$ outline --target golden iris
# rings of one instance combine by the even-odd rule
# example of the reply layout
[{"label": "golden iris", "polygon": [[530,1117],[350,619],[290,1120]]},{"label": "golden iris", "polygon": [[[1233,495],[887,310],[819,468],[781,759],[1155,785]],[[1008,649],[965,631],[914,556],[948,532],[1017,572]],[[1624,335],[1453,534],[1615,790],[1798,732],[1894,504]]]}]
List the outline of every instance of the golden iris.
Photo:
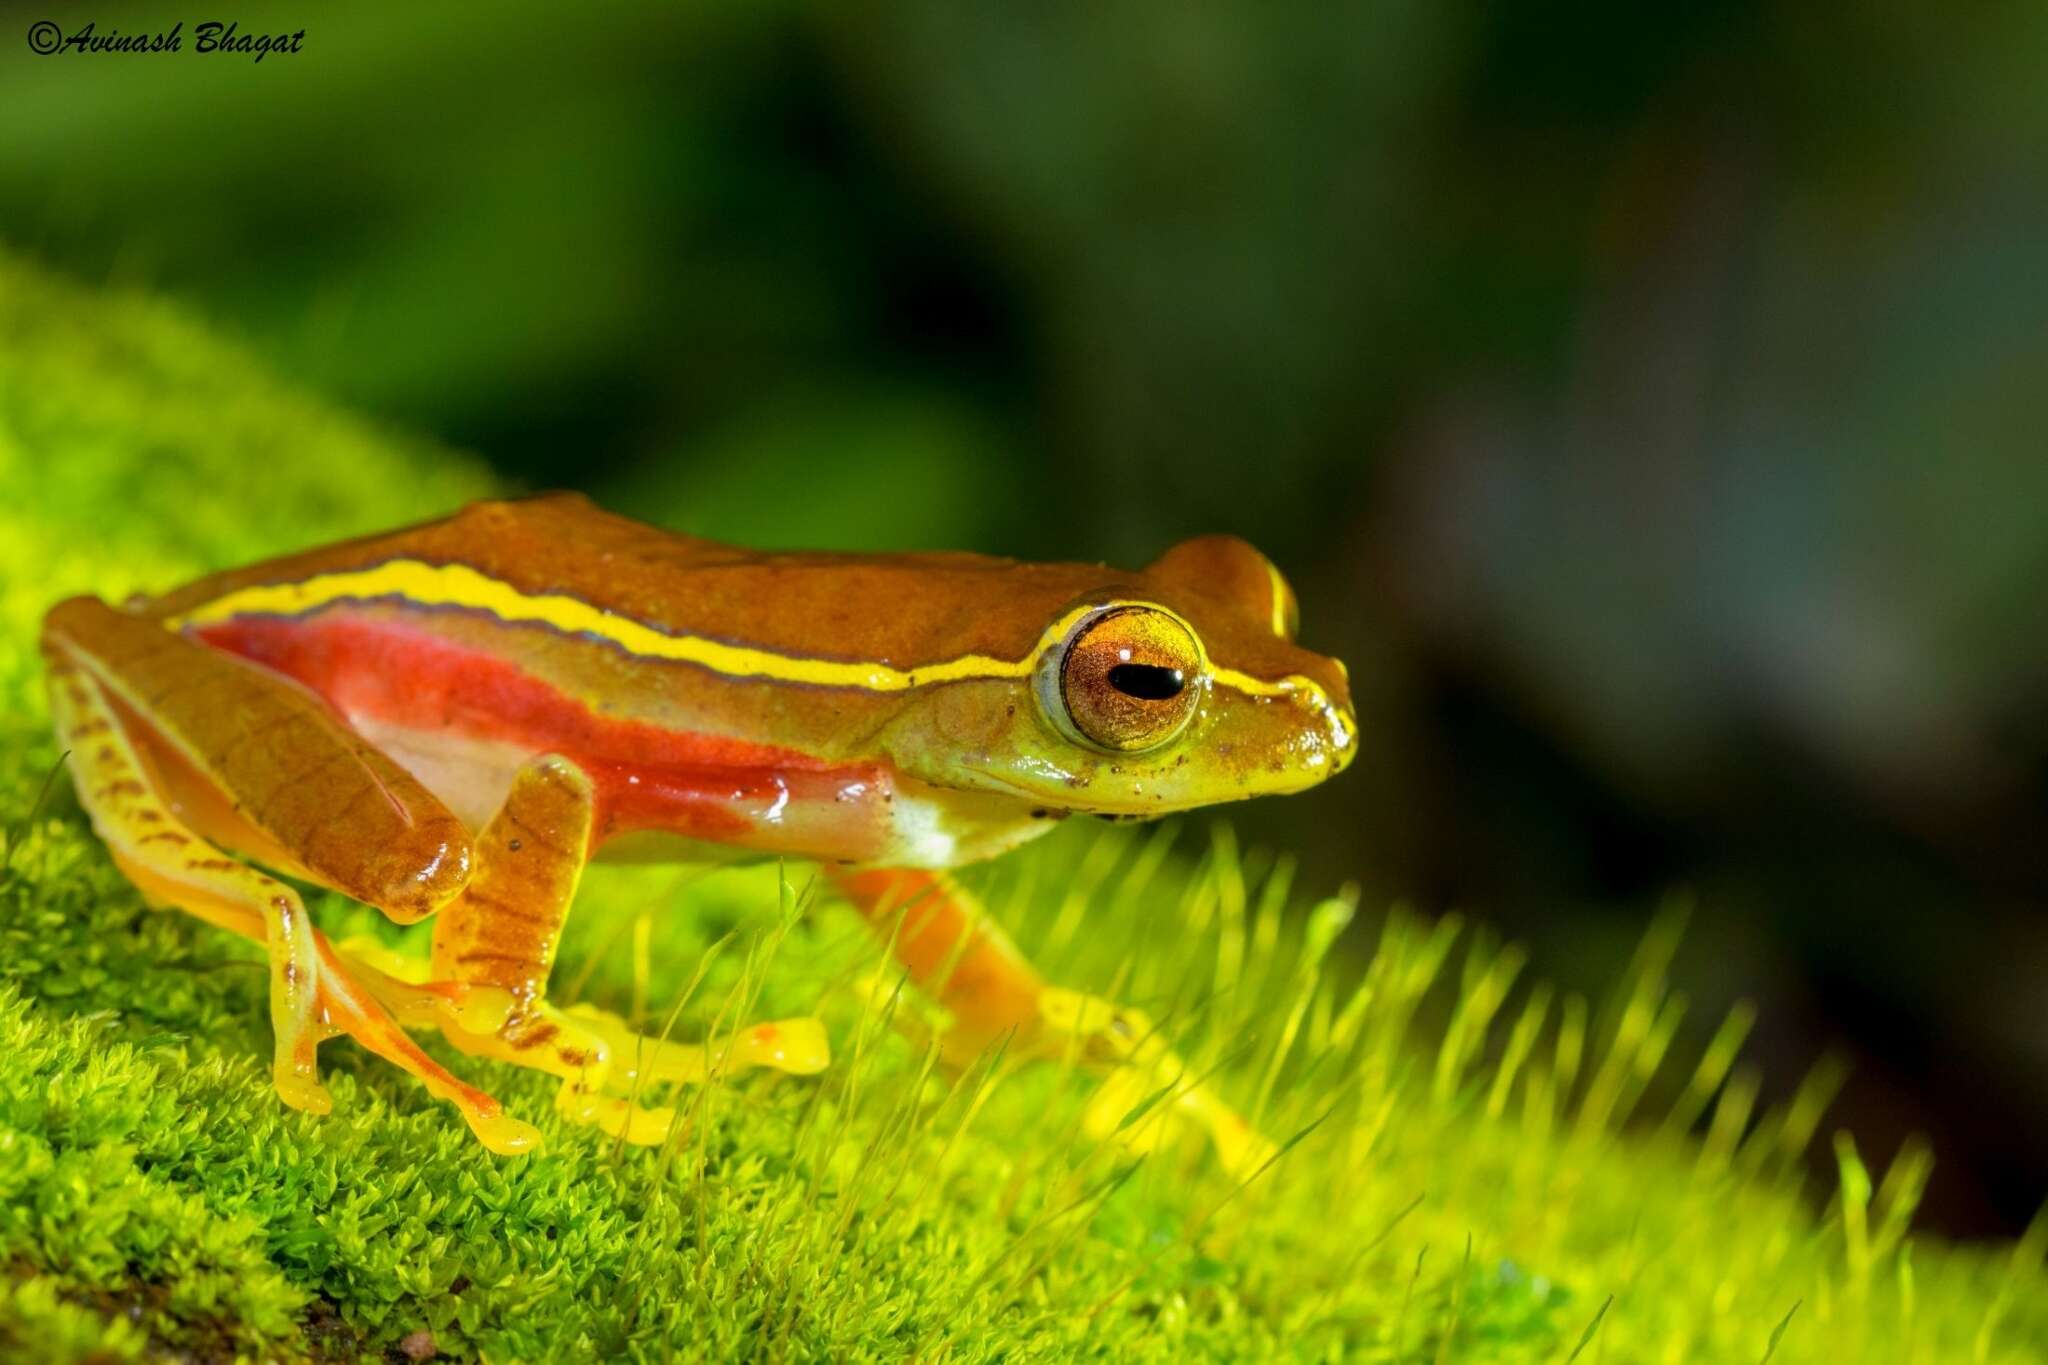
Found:
[{"label": "golden iris", "polygon": [[1178,734],[1196,711],[1203,679],[1201,649],[1185,625],[1165,611],[1136,606],[1111,609],[1085,623],[1067,646],[1060,667],[1058,692],[1070,724],[1083,738],[1107,750],[1132,751],[1154,748]]}]

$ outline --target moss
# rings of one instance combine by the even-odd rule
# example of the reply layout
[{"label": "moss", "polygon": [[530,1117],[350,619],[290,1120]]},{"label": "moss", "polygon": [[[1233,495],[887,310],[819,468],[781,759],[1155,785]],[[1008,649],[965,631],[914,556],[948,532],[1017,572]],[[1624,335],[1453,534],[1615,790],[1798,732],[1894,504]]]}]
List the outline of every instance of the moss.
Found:
[{"label": "moss", "polygon": [[[0,826],[0,1351],[52,1358],[373,1358],[423,1348],[499,1360],[610,1357],[1306,1358],[1667,1361],[2034,1360],[2048,1352],[2047,1229],[2015,1247],[1944,1246],[1909,1229],[1927,1155],[1911,1149],[1875,1179],[1839,1136],[1840,1187],[1819,1204],[1800,1189],[1799,1156],[1820,1130],[1829,1074],[1781,1112],[1753,1115],[1737,1017],[1701,1056],[1672,1055],[1680,1007],[1663,982],[1674,927],[1659,927],[1612,1000],[1596,1008],[1519,982],[1520,955],[1455,922],[1294,904],[1283,867],[1215,837],[1073,829],[974,878],[1027,945],[1064,980],[1151,1007],[1191,1060],[1289,1146],[1271,1169],[1239,1188],[1191,1141],[1139,1156],[1079,1135],[1090,1081],[1053,1064],[933,1075],[876,977],[877,952],[852,917],[825,905],[798,916],[801,868],[693,875],[646,869],[594,871],[565,944],[557,989],[658,1022],[713,944],[725,944],[678,1016],[678,1032],[701,1036],[724,1018],[821,1012],[839,1059],[816,1081],[753,1075],[687,1095],[687,1121],[669,1148],[631,1151],[553,1118],[541,1079],[451,1057],[546,1131],[546,1154],[510,1161],[485,1155],[450,1110],[343,1041],[322,1050],[337,1109],[324,1120],[284,1111],[268,1088],[264,978],[249,948],[191,920],[149,911],[111,867],[60,780],[37,689],[34,624],[47,603],[74,590],[117,595],[245,558],[438,512],[489,487],[475,463],[335,413],[155,301],[86,292],[0,257]],[[335,933],[378,927],[369,913],[328,898],[317,911]]]}]

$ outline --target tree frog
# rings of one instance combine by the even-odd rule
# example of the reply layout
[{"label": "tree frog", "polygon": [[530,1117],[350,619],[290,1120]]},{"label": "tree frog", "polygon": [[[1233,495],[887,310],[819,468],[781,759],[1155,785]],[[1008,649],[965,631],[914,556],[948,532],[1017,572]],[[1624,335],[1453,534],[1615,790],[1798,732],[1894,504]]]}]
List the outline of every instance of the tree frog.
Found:
[{"label": "tree frog", "polygon": [[[635,1037],[616,1016],[547,1001],[548,970],[584,863],[594,854],[687,860],[735,853],[815,859],[830,883],[886,936],[908,976],[952,1018],[947,1047],[1071,1048],[1104,1068],[1174,1081],[1178,1063],[1136,1015],[1047,984],[948,873],[1034,839],[1070,813],[1137,819],[1320,783],[1350,763],[1358,742],[1343,666],[1297,646],[1295,595],[1265,556],[1230,536],[1186,540],[1139,572],[963,554],[761,553],[667,532],[608,513],[576,494],[477,503],[443,520],[263,562],[119,606],[77,597],[51,608],[42,631],[53,714],[83,806],[120,868],[153,904],[176,907],[267,945],[274,1087],[288,1106],[327,1113],[316,1046],[344,1033],[454,1104],[485,1147],[505,1155],[535,1148],[539,1132],[419,1049],[407,1029],[437,1028],[460,1050],[560,1076],[560,1112],[635,1142],[660,1142],[674,1114],[640,1102],[645,1087],[753,1065],[814,1073],[829,1061],[822,1027],[812,1018],[758,1024],[706,1048]],[[434,916],[430,958],[409,961],[316,932],[296,891],[272,872],[335,889],[407,924]],[[1172,1106],[1208,1129],[1231,1165],[1270,1149],[1200,1086],[1182,1083]]]}]

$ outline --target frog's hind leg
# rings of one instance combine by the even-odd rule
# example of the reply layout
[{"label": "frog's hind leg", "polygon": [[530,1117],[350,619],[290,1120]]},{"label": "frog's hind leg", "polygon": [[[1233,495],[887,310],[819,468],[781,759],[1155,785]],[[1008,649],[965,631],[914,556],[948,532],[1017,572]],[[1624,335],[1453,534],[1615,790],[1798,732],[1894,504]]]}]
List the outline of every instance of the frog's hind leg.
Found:
[{"label": "frog's hind leg", "polygon": [[505,1116],[495,1100],[458,1080],[422,1051],[352,979],[350,969],[313,929],[299,895],[288,885],[224,854],[180,819],[119,714],[96,679],[55,646],[47,651],[51,702],[60,741],[67,749],[81,803],[124,874],[154,903],[171,905],[266,945],[270,961],[270,1010],[274,1035],[273,1079],[280,1097],[293,1107],[326,1114],[332,1099],[318,1080],[316,1050],[321,1040],[341,1031],[419,1078],[433,1095],[455,1103],[478,1135],[497,1151],[521,1151],[535,1140],[531,1128]]},{"label": "frog's hind leg", "polygon": [[477,838],[477,868],[464,892],[436,916],[430,970],[354,943],[345,947],[382,967],[379,988],[402,1019],[433,1023],[463,1051],[545,1071],[564,1080],[556,1106],[565,1116],[637,1142],[659,1143],[670,1129],[674,1111],[636,1102],[648,1084],[702,1081],[715,1071],[763,1064],[802,1074],[822,1069],[829,1056],[816,1020],[792,1020],[750,1028],[715,1050],[641,1037],[616,1017],[583,1005],[562,1010],[545,1001],[546,982],[591,842],[595,798],[588,776],[569,759],[548,754],[522,766],[503,805]]},{"label": "frog's hind leg", "polygon": [[172,814],[97,683],[55,651],[48,659],[49,692],[59,740],[66,750],[80,802],[124,873],[153,900],[163,903],[198,902],[198,915],[267,945],[271,976],[270,1004],[275,1041],[273,1075],[280,1097],[294,1107],[325,1114],[332,1101],[317,1077],[319,963],[312,927],[295,890],[226,856],[188,829]]}]

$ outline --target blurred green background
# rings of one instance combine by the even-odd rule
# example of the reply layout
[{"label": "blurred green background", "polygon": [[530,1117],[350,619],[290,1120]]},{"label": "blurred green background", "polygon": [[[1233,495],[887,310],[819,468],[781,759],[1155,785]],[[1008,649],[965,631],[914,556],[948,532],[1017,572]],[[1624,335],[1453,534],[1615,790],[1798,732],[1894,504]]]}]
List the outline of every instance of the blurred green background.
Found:
[{"label": "blurred green background", "polygon": [[[2048,7],[1794,3],[1279,6],[656,5],[496,6],[238,7],[244,30],[307,30],[296,57],[38,55],[0,32],[0,236],[78,278],[160,288],[250,343],[283,372],[375,416],[479,452],[517,486],[574,486],[643,519],[760,546],[941,547],[1139,564],[1181,535],[1228,529],[1265,547],[1298,586],[1306,641],[1351,663],[1366,757],[1329,789],[1237,811],[1245,839],[1298,853],[1305,885],[1476,913],[1533,945],[1536,973],[1591,991],[1614,979],[1658,903],[1677,892],[1695,906],[1676,978],[1705,1021],[1754,996],[1770,1095],[1833,1047],[1855,1067],[1837,1110],[1879,1165],[1907,1131],[1929,1132],[1941,1157],[1926,1217],[1957,1234],[2016,1230],[2048,1192],[2048,294]],[[53,0],[16,18],[148,32],[210,14]]]}]

